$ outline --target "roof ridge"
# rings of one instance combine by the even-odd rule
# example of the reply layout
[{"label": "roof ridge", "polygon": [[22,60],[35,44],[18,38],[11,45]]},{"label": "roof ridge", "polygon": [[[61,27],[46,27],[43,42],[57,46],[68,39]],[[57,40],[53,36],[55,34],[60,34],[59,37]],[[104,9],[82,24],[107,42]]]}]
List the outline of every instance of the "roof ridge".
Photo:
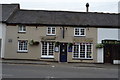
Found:
[{"label": "roof ridge", "polygon": [[68,11],[56,10],[34,10],[24,9],[20,9],[20,11],[37,11],[50,12],[61,12],[74,13],[84,13],[89,14],[87,13],[92,14],[107,14],[114,15],[118,15],[120,13],[110,13],[98,12],[85,12],[73,11]]},{"label": "roof ridge", "polygon": [[18,3],[12,3],[10,4],[0,4],[1,5],[21,5]]}]

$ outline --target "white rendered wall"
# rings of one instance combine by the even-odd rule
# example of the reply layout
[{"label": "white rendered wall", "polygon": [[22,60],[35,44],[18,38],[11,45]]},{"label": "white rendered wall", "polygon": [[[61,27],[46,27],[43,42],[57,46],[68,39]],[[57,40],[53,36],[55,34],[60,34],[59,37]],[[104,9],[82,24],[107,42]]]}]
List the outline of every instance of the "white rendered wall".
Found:
[{"label": "white rendered wall", "polygon": [[101,49],[97,49],[97,62],[100,63],[104,63],[104,59],[103,48],[99,48]]},{"label": "white rendered wall", "polygon": [[2,23],[0,23],[0,40],[2,37]]},{"label": "white rendered wall", "polygon": [[1,45],[1,53],[0,57],[3,58],[4,58],[5,48],[5,43],[6,31],[6,24],[2,23],[0,23],[0,39],[2,40]]},{"label": "white rendered wall", "polygon": [[[97,40],[98,38],[97,43],[101,43],[103,39],[104,40],[106,39],[113,40],[118,40],[118,29],[116,29],[110,28],[112,29],[108,28],[98,28],[98,34],[97,38],[98,36]],[[104,56],[103,49],[97,49],[97,62],[100,63],[104,63]]]},{"label": "white rendered wall", "polygon": [[[2,23],[0,23],[0,40],[2,41]],[[2,43],[1,41],[0,49],[1,47],[0,52],[0,57],[1,59],[2,49]]]},{"label": "white rendered wall", "polygon": [[110,28],[112,29],[108,28],[98,28],[98,43],[101,43],[102,40],[107,39],[114,40],[118,40],[118,29]]},{"label": "white rendered wall", "polygon": [[118,40],[120,40],[120,28],[118,31]]}]

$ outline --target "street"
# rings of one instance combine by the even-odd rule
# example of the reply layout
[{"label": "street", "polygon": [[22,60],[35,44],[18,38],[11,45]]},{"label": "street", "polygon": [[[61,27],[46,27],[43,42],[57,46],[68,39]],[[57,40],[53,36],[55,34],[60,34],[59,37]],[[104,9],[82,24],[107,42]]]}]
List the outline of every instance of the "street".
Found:
[{"label": "street", "polygon": [[118,68],[110,68],[94,67],[79,67],[72,65],[67,65],[67,63],[63,64],[56,63],[56,64],[45,65],[41,65],[25,64],[3,64],[2,67],[2,74],[3,78],[118,78]]}]

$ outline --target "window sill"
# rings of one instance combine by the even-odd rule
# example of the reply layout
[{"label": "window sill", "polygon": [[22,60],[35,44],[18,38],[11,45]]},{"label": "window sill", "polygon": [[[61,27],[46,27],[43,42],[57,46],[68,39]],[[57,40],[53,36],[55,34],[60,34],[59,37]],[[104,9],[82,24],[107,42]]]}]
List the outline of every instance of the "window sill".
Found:
[{"label": "window sill", "polygon": [[93,58],[83,59],[85,58],[81,59],[83,58],[73,58],[73,60],[93,60]]},{"label": "window sill", "polygon": [[25,35],[26,31],[20,31],[17,33],[24,33]]},{"label": "window sill", "polygon": [[17,51],[17,53],[28,53],[28,51]]},{"label": "window sill", "polygon": [[47,36],[56,36],[56,34],[47,34]]},{"label": "window sill", "polygon": [[74,35],[74,37],[86,37],[86,35],[79,35],[81,36]]},{"label": "window sill", "polygon": [[54,59],[54,57],[52,56],[41,56],[41,59]]}]

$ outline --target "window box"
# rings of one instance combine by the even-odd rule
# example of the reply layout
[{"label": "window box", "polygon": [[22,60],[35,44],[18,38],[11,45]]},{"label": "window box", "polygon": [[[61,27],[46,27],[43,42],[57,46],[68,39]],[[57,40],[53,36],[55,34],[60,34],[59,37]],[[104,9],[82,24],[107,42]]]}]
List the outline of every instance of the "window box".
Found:
[{"label": "window box", "polygon": [[55,42],[55,47],[59,47],[60,43],[59,42]]},{"label": "window box", "polygon": [[32,40],[28,43],[32,46],[33,45],[37,45],[35,46],[39,45],[39,41],[36,41]]},{"label": "window box", "polygon": [[96,48],[103,48],[105,46],[101,43],[100,43],[96,45]]}]

